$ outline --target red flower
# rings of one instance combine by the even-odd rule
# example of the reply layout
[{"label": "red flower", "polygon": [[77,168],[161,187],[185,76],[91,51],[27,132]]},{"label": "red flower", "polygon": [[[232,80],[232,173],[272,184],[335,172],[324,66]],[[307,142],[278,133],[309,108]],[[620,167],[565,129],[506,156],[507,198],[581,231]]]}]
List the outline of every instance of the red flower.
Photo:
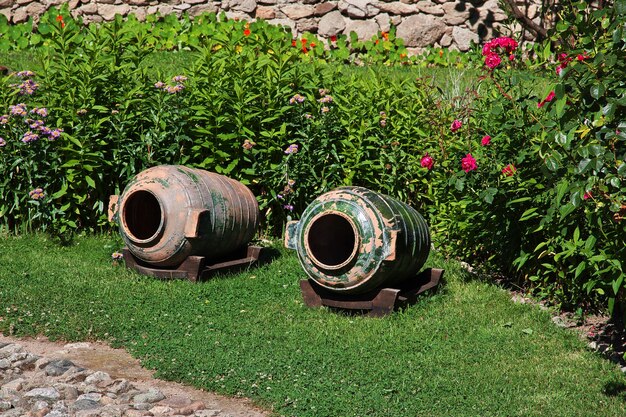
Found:
[{"label": "red flower", "polygon": [[243,32],[244,36],[249,36],[251,33],[250,29],[246,28]]},{"label": "red flower", "polygon": [[308,54],[308,50],[306,46],[302,46],[301,51],[302,49],[302,52],[306,54],[307,52]]},{"label": "red flower", "polygon": [[461,160],[461,168],[467,173],[470,171],[477,169],[477,166],[475,158],[469,153]]},{"label": "red flower", "polygon": [[586,53],[584,54],[578,54],[577,56],[577,60],[579,61],[583,61],[589,58],[589,57]]},{"label": "red flower", "polygon": [[296,47],[297,46],[297,42],[296,39],[292,39],[292,44],[291,42],[292,47]]},{"label": "red flower", "polygon": [[515,166],[513,164],[509,164],[503,168],[502,171],[503,174],[508,177],[512,176],[515,174],[516,170]]},{"label": "red flower", "polygon": [[463,123],[459,120],[457,120],[455,119],[452,123],[450,128],[452,132],[455,132],[461,128],[462,124]]},{"label": "red flower", "polygon": [[422,157],[421,162],[421,166],[428,169],[429,170],[431,170],[434,164],[434,161],[431,156],[427,153]]},{"label": "red flower", "polygon": [[313,42],[311,42],[310,45],[311,48],[313,48],[317,45]]},{"label": "red flower", "polygon": [[330,37],[330,41],[334,43],[335,42],[337,41],[337,36],[335,35],[331,35]]},{"label": "red flower", "polygon": [[301,42],[303,46],[307,44],[308,40],[307,42],[307,39],[302,38],[301,41]]},{"label": "red flower", "polygon": [[63,20],[63,16],[61,15],[57,15],[56,20],[58,22],[60,22],[60,27],[63,28],[65,27],[65,24]]},{"label": "red flower", "polygon": [[485,135],[481,140],[481,144],[482,146],[486,146],[490,144],[491,137],[489,135]]},{"label": "red flower", "polygon": [[381,32],[381,35],[383,39],[387,41],[389,37],[387,32]]}]

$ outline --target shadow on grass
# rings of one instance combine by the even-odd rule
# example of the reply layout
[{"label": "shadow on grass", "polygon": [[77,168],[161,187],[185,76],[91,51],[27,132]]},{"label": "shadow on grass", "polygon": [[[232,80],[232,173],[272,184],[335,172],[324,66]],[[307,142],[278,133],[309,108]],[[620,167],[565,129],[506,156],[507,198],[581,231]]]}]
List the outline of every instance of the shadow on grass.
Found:
[{"label": "shadow on grass", "polygon": [[270,247],[263,247],[260,251],[257,261],[252,264],[243,264],[218,271],[203,278],[199,281],[205,281],[219,279],[229,278],[234,275],[242,273],[245,271],[252,271],[256,269],[270,264],[281,257],[281,252],[277,249]]},{"label": "shadow on grass", "polygon": [[624,382],[616,381],[611,381],[606,383],[603,390],[604,394],[610,397],[621,397],[622,401],[626,401],[626,385]]}]

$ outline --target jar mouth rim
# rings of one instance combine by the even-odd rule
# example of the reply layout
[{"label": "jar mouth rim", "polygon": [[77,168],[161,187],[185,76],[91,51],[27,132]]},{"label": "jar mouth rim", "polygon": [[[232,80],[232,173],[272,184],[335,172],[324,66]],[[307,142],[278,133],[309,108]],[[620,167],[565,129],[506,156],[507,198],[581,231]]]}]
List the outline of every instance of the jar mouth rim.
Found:
[{"label": "jar mouth rim", "polygon": [[361,238],[356,225],[352,218],[345,213],[335,210],[326,210],[314,216],[308,224],[304,234],[304,247],[306,254],[315,266],[323,270],[332,271],[341,270],[356,261],[361,244]]},{"label": "jar mouth rim", "polygon": [[125,196],[120,208],[120,224],[129,240],[138,245],[144,245],[152,243],[162,235],[166,222],[164,210],[164,204],[157,194],[148,189],[141,188],[132,191]]}]

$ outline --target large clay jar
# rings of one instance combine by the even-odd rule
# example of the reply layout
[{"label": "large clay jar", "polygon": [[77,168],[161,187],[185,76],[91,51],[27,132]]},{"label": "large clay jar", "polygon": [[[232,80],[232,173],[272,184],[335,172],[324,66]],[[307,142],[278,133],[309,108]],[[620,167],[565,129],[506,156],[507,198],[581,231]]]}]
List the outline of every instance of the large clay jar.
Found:
[{"label": "large clay jar", "polygon": [[240,182],[218,174],[182,166],[164,165],[148,169],[140,173],[128,184],[118,200],[118,216],[120,233],[130,252],[138,259],[154,266],[163,267],[176,267],[190,255],[204,256],[210,259],[219,258],[244,246],[253,238],[258,225],[259,211],[257,202],[251,191]]},{"label": "large clay jar", "polygon": [[297,251],[300,262],[308,276],[318,284],[328,290],[349,294],[362,293],[382,287],[392,287],[415,277],[428,258],[431,240],[428,227],[422,216],[412,207],[395,199],[361,187],[341,187],[320,196],[306,208],[300,221],[288,223],[285,235],[285,246]]}]

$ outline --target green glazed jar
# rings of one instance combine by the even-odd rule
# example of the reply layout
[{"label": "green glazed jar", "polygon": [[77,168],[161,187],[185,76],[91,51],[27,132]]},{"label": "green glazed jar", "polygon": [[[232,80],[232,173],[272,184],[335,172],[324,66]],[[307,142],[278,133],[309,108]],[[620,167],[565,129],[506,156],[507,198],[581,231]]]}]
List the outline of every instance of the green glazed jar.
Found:
[{"label": "green glazed jar", "polygon": [[286,227],[285,246],[297,251],[301,265],[309,277],[325,289],[346,294],[364,293],[381,287],[394,287],[415,277],[428,258],[431,243],[429,229],[423,217],[412,207],[393,198],[362,187],[341,187],[320,196],[307,207],[299,221],[289,222]]}]

